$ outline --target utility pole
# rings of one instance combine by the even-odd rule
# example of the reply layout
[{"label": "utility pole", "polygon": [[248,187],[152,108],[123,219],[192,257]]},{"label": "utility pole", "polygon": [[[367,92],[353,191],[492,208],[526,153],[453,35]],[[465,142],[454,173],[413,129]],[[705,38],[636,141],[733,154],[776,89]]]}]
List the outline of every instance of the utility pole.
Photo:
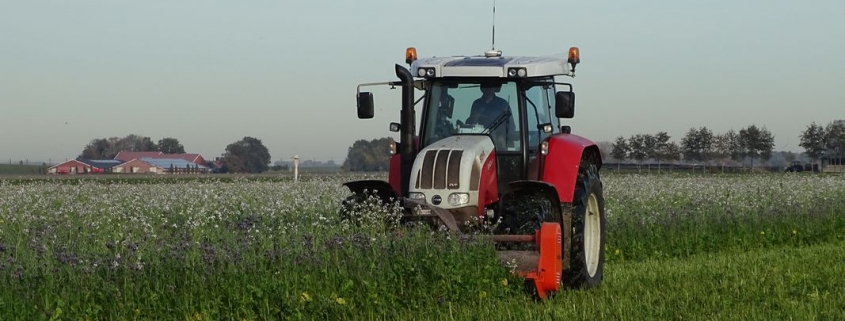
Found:
[{"label": "utility pole", "polygon": [[294,161],[294,182],[298,182],[298,172],[299,160],[300,158],[298,154],[297,154],[293,157]]}]

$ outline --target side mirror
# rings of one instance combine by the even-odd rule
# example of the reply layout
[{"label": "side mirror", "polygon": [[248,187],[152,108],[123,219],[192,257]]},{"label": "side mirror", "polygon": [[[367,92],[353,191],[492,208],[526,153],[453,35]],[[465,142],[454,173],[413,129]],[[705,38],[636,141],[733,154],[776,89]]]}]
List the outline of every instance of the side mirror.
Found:
[{"label": "side mirror", "polygon": [[357,98],[357,114],[359,119],[370,119],[374,117],[374,105],[373,94],[370,92],[359,92]]},{"label": "side mirror", "polygon": [[566,92],[562,91],[555,94],[555,113],[558,118],[574,118],[575,101],[575,97],[574,92]]}]

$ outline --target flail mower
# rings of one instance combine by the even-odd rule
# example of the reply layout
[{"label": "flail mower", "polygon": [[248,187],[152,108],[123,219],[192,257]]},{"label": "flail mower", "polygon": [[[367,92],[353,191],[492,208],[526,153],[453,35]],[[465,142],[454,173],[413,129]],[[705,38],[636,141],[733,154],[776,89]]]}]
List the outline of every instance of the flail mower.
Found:
[{"label": "flail mower", "polygon": [[[363,86],[386,85],[403,90],[399,123],[390,123],[390,131],[399,133],[400,141],[390,143],[390,167],[387,181],[375,180],[351,181],[343,184],[353,193],[344,202],[344,207],[357,200],[374,197],[385,203],[399,202],[403,210],[401,221],[420,222],[462,234],[481,224],[494,225],[490,237],[497,245],[499,259],[504,263],[515,264],[515,272],[525,278],[526,288],[542,299],[564,288],[590,288],[598,285],[603,277],[605,234],[605,213],[602,184],[599,173],[602,161],[597,144],[572,132],[561,120],[574,118],[575,97],[571,83],[556,82],[555,76],[574,77],[575,67],[580,61],[579,48],[571,47],[566,56],[530,57],[504,55],[498,50],[486,51],[483,55],[419,58],[415,47],[406,49],[407,68],[397,63],[394,70],[399,81],[359,84],[357,91],[357,114],[360,119],[374,118],[373,93],[360,91]],[[417,131],[415,108],[418,103],[421,116]],[[422,91],[420,99],[415,101],[415,91]]]}]

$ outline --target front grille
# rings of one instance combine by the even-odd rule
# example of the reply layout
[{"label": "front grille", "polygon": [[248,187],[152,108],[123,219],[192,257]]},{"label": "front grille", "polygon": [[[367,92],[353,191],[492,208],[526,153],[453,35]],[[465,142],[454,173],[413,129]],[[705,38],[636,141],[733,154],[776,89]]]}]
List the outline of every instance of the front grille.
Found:
[{"label": "front grille", "polygon": [[421,189],[458,189],[460,186],[459,182],[460,174],[460,166],[463,150],[439,149],[437,150],[428,150],[424,156],[422,167],[419,173],[417,187]]}]

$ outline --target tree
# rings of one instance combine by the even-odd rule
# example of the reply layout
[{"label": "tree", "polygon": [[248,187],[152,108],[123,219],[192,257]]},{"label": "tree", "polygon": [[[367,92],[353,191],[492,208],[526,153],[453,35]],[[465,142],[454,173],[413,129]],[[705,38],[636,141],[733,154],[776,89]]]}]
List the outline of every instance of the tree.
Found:
[{"label": "tree", "polygon": [[681,149],[679,145],[675,142],[670,142],[667,146],[666,151],[664,155],[664,159],[668,161],[672,161],[672,162],[680,160],[681,156]]},{"label": "tree", "polygon": [[681,142],[681,151],[685,160],[688,161],[693,160],[701,162],[705,162],[710,160],[712,156],[713,133],[706,127],[699,128],[691,128],[684,137]]},{"label": "tree", "polygon": [[629,150],[629,158],[637,161],[638,169],[639,170],[642,161],[648,158],[648,152],[646,144],[646,139],[645,135],[641,134],[637,134],[630,137],[628,141]]},{"label": "tree", "polygon": [[230,144],[226,147],[226,151],[222,156],[222,160],[227,172],[234,173],[260,173],[268,170],[271,159],[269,151],[263,144],[261,140],[253,137],[247,136],[240,140]]},{"label": "tree", "polygon": [[816,164],[820,158],[824,155],[826,139],[826,129],[814,122],[812,122],[800,136],[800,141],[799,146],[804,148],[806,155]]},{"label": "tree", "polygon": [[751,158],[751,166],[753,169],[754,160],[757,159],[767,160],[771,158],[772,151],[774,147],[774,137],[765,127],[759,128],[755,125],[751,125],[740,130],[739,135],[739,139],[743,145],[747,156]]},{"label": "tree", "polygon": [[185,149],[183,145],[175,138],[170,137],[166,137],[159,140],[157,146],[158,144],[158,149],[164,153],[169,154],[181,154],[185,153]]},{"label": "tree", "polygon": [[[645,159],[658,159],[658,151],[657,144],[655,136],[648,134],[644,134],[642,135],[644,150],[646,155]],[[650,171],[650,165],[649,168]]]},{"label": "tree", "polygon": [[661,160],[666,160],[667,158],[670,137],[667,132],[662,131],[657,133],[654,137],[655,151],[653,158],[658,162],[658,171],[662,170],[661,169]]},{"label": "tree", "polygon": [[376,139],[369,141],[362,139],[357,140],[348,150],[347,157],[342,166],[343,169],[349,171],[383,171],[388,170],[390,157],[389,148],[389,144],[392,138],[388,137]]},{"label": "tree", "polygon": [[121,151],[158,151],[158,146],[148,137],[134,134],[130,134],[122,138],[116,137],[93,139],[83,150],[79,157],[87,159],[112,159]]},{"label": "tree", "polygon": [[611,157],[617,161],[617,170],[619,170],[621,162],[627,159],[630,149],[624,137],[619,136],[613,144],[611,152]]},{"label": "tree", "polygon": [[830,123],[826,126],[824,143],[825,149],[828,155],[838,157],[845,155],[845,123],[836,121]]},{"label": "tree", "polygon": [[723,134],[719,135],[715,135],[713,139],[712,153],[713,159],[718,160],[720,164],[722,172],[724,172],[724,168],[725,162],[730,156],[730,144],[728,134]]},{"label": "tree", "polygon": [[727,146],[727,153],[729,158],[737,162],[741,162],[745,157],[746,153],[746,149],[737,132],[732,129],[724,134],[724,138],[726,142]]}]

